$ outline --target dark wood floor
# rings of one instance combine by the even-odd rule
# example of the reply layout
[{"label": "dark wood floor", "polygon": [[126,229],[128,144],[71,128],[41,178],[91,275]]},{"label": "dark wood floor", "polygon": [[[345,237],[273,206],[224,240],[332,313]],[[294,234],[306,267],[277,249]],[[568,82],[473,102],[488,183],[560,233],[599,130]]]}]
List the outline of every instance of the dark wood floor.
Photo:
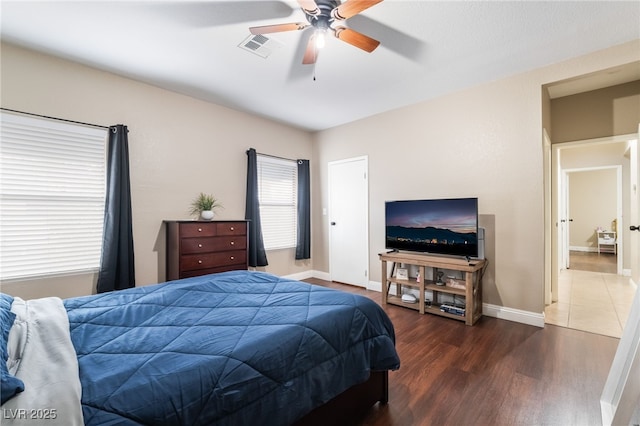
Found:
[{"label": "dark wood floor", "polygon": [[577,251],[570,251],[570,269],[595,272],[617,274],[617,259],[616,254],[610,253],[600,253]]},{"label": "dark wood floor", "polygon": [[[389,375],[389,404],[374,406],[362,424],[374,426],[445,425],[601,425],[600,397],[619,339],[548,325],[545,329],[483,316],[475,326],[467,326],[462,322],[427,314],[422,316],[414,310],[386,304],[385,309],[394,324],[396,335],[396,345],[401,361],[401,368]],[[314,279],[305,281],[367,296],[380,303],[380,293],[346,285]]]}]

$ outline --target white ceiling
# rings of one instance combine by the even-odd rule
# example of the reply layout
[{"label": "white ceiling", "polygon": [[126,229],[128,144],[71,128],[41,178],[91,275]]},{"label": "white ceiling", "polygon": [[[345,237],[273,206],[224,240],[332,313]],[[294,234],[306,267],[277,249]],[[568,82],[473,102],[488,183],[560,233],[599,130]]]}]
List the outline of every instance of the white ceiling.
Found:
[{"label": "white ceiling", "polygon": [[[296,1],[43,1],[9,1],[1,0],[1,37],[5,41],[65,58],[191,96],[262,116],[310,131],[325,129],[476,85],[540,67],[640,38],[640,1],[418,1],[386,0],[346,21],[347,26],[382,42],[374,52],[367,53],[332,37],[314,66],[300,64],[310,31],[283,32],[268,36],[282,45],[266,59],[237,47],[249,36],[248,26],[307,21]],[[599,87],[636,79],[640,66],[630,73],[607,73],[604,82],[597,80]],[[581,79],[581,83],[569,82],[571,86],[554,85],[555,94],[564,95],[589,88],[593,79]]]}]

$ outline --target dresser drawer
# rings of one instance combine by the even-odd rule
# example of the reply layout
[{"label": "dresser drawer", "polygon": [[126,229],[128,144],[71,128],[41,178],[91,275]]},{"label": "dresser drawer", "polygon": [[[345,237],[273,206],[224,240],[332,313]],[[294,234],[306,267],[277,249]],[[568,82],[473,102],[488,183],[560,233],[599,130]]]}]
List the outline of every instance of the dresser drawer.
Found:
[{"label": "dresser drawer", "polygon": [[220,237],[185,238],[182,238],[180,242],[182,254],[205,253],[232,250],[246,249],[247,241],[246,236],[234,237],[236,236],[222,236]]},{"label": "dresser drawer", "polygon": [[217,235],[247,235],[247,222],[223,222],[221,223],[216,223],[216,229]]},{"label": "dresser drawer", "polygon": [[184,271],[190,271],[204,269],[208,269],[227,265],[246,264],[246,250],[235,250],[223,252],[199,254],[183,255],[180,260],[180,269]]},{"label": "dresser drawer", "polygon": [[206,269],[202,269],[187,271],[183,271],[180,278],[186,278],[216,273],[237,270],[245,270],[247,269],[245,264],[236,264],[234,265],[227,265],[217,266],[213,268]]},{"label": "dresser drawer", "polygon": [[199,222],[197,223],[184,223],[180,224],[180,238],[217,236],[217,223],[205,223]]}]

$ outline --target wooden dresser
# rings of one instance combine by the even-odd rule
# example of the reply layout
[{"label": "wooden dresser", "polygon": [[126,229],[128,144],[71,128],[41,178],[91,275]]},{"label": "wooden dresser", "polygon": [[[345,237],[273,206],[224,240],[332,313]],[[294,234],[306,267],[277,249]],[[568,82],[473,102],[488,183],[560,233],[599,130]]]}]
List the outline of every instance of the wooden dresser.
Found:
[{"label": "wooden dresser", "polygon": [[248,231],[248,222],[244,220],[236,221],[165,221],[167,250],[166,279],[167,281],[225,271],[247,269]]}]

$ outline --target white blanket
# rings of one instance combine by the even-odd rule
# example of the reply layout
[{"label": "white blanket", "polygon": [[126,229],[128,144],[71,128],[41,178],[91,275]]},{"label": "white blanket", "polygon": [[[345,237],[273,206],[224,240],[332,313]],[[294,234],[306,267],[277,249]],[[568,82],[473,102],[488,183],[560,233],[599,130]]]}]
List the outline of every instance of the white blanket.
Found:
[{"label": "white blanket", "polygon": [[81,389],[76,354],[70,338],[68,317],[61,299],[52,297],[26,301],[15,297],[11,310],[17,315],[9,335],[8,346],[9,358],[8,362],[9,372],[22,380],[26,386],[24,391],[2,405],[1,416],[1,425],[62,425],[66,426],[83,425],[81,402]]}]

